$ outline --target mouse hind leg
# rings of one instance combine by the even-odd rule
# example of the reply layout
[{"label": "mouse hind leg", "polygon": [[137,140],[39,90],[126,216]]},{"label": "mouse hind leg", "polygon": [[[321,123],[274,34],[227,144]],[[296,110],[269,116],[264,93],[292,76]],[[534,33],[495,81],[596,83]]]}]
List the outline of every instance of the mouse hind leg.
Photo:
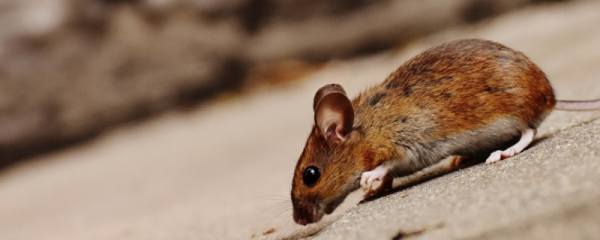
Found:
[{"label": "mouse hind leg", "polygon": [[495,151],[486,159],[486,163],[490,164],[516,155],[523,151],[526,147],[530,145],[534,138],[536,133],[535,129],[528,128],[521,132],[521,136],[518,142],[505,150],[499,150]]}]

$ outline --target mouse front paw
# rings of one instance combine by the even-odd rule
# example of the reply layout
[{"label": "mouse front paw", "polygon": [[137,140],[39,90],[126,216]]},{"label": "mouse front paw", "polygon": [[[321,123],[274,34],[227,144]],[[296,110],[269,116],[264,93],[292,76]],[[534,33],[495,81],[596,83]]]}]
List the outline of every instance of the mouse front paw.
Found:
[{"label": "mouse front paw", "polygon": [[362,189],[364,193],[364,197],[367,198],[378,195],[385,192],[391,188],[392,184],[392,178],[390,173],[388,169],[383,166],[379,166],[371,171],[363,172],[361,176],[360,183]]}]

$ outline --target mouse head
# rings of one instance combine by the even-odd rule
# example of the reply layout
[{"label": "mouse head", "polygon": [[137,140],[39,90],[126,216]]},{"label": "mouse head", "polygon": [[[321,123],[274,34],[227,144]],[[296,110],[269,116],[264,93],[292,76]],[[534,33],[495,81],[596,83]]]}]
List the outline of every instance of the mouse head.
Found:
[{"label": "mouse head", "polygon": [[331,213],[344,199],[350,192],[358,188],[358,182],[361,172],[357,163],[352,156],[356,156],[356,151],[360,151],[361,134],[359,129],[354,129],[354,111],[351,103],[342,87],[336,84],[329,84],[319,89],[315,95],[313,104],[315,124],[312,129],[300,158],[297,163],[292,184],[291,196],[294,212],[294,220],[298,223],[303,225],[319,221],[323,215]]}]

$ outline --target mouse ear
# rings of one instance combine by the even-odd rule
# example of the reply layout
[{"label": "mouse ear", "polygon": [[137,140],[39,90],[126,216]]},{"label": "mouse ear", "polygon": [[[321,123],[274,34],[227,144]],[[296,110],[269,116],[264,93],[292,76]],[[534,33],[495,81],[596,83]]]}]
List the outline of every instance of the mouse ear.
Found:
[{"label": "mouse ear", "polygon": [[314,117],[315,122],[321,134],[330,146],[346,140],[347,134],[351,131],[354,119],[354,113],[352,105],[343,88],[337,84],[329,84],[320,88],[315,95],[313,106],[315,114]]}]

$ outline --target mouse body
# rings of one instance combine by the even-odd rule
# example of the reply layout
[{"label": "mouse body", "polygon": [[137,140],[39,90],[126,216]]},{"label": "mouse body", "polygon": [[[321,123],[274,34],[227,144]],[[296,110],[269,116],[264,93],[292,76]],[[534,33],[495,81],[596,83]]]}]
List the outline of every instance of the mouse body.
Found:
[{"label": "mouse body", "polygon": [[331,213],[345,198],[350,192],[362,187],[367,198],[389,190],[393,177],[406,176],[427,168],[440,165],[441,172],[447,172],[456,168],[463,159],[486,154],[486,163],[492,163],[515,155],[525,149],[535,136],[535,130],[548,114],[557,107],[566,110],[588,110],[600,108],[600,101],[576,102],[557,102],[552,88],[544,72],[522,53],[495,42],[476,39],[468,39],[449,42],[425,51],[403,64],[380,84],[367,89],[351,101],[339,84],[326,85],[317,91],[313,104],[315,122],[296,167],[292,183],[291,197],[294,211],[294,220],[302,225],[319,221],[323,215]]}]

